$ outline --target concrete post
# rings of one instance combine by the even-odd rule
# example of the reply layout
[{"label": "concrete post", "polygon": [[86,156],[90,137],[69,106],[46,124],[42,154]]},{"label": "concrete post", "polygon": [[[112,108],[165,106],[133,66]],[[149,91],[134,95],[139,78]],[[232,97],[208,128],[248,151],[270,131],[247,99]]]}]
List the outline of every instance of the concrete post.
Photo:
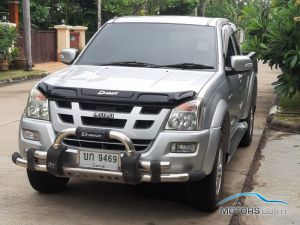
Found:
[{"label": "concrete post", "polygon": [[86,31],[88,28],[84,26],[73,26],[73,28],[72,28],[75,32],[79,32],[80,33],[79,38],[79,49],[80,51],[85,47],[86,43],[86,34],[85,36]]},{"label": "concrete post", "polygon": [[70,48],[70,31],[72,28],[72,26],[62,25],[57,25],[53,27],[57,30],[57,61],[60,61],[60,57],[61,55],[62,49],[66,48]]},{"label": "concrete post", "polygon": [[32,71],[32,61],[31,36],[31,28],[30,9],[30,1],[28,0],[23,0],[23,19],[24,29],[25,47],[26,65],[26,70],[30,71],[31,69]]}]

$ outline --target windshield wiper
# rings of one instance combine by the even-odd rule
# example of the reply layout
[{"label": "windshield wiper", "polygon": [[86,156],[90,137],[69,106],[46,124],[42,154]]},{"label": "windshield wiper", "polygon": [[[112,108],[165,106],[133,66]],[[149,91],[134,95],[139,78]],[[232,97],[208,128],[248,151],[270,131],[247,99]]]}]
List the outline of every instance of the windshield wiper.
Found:
[{"label": "windshield wiper", "polygon": [[214,67],[206,65],[193,63],[182,63],[174,64],[162,65],[158,65],[147,63],[135,61],[122,61],[118,62],[113,62],[109,63],[97,64],[99,66],[122,66],[137,67],[141,67],[160,68],[167,67],[172,68],[193,69],[214,69]]},{"label": "windshield wiper", "polygon": [[191,69],[214,69],[214,67],[212,66],[205,65],[201,64],[191,63],[177,63],[179,64],[174,64],[164,65],[158,66],[161,67],[170,67],[174,68]]},{"label": "windshield wiper", "polygon": [[101,64],[98,65],[105,66],[114,66],[112,65],[119,66],[123,66],[140,67],[157,67],[157,65],[148,63],[133,61],[122,61],[118,62],[114,62]]}]

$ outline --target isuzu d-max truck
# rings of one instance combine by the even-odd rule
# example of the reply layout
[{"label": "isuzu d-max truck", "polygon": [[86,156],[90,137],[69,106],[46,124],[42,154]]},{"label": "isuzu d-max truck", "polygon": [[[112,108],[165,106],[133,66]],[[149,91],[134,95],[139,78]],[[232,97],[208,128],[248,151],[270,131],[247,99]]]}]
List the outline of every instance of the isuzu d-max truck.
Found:
[{"label": "isuzu d-max truck", "polygon": [[52,74],[37,83],[30,93],[27,105],[21,119],[19,135],[19,151],[13,154],[12,159],[15,164],[26,168],[29,181],[32,187],[39,192],[50,193],[63,191],[71,177],[84,178],[109,182],[117,182],[137,185],[143,182],[157,183],[172,182],[186,182],[187,198],[192,206],[198,210],[211,211],[215,209],[222,192],[224,168],[240,144],[245,146],[250,144],[252,137],[257,87],[257,64],[254,52],[243,56],[236,35],[237,28],[226,19],[193,17],[161,16],[152,17],[123,17],[110,20],[95,34],[82,52],[78,54],[76,49],[63,49],[61,60],[71,66]]}]

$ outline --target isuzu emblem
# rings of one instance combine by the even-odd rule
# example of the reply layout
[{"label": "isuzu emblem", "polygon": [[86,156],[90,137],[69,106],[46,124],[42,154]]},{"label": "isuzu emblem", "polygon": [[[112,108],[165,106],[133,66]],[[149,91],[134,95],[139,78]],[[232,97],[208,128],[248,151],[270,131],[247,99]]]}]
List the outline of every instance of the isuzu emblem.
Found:
[{"label": "isuzu emblem", "polygon": [[101,118],[110,119],[114,119],[114,114],[112,113],[98,113],[96,111],[93,115],[94,118]]}]

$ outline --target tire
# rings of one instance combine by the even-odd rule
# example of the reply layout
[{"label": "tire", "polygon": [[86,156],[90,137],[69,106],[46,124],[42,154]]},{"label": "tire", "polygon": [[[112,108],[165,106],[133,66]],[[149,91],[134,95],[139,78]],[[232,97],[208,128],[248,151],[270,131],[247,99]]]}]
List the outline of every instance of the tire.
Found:
[{"label": "tire", "polygon": [[27,169],[27,175],[32,188],[39,192],[44,193],[58,193],[64,191],[67,184],[69,180],[69,178],[60,177],[56,177],[48,173],[44,172],[35,171],[31,171]]},{"label": "tire", "polygon": [[250,145],[252,141],[253,134],[254,122],[255,109],[255,105],[252,105],[250,109],[250,111],[246,120],[245,119],[246,123],[247,121],[248,127],[241,141],[240,142],[239,146],[244,147],[246,147]]},{"label": "tire", "polygon": [[187,184],[188,198],[190,205],[196,210],[210,212],[214,212],[217,208],[217,202],[221,200],[222,191],[223,187],[224,176],[225,156],[226,156],[225,151],[226,141],[224,137],[228,136],[223,134],[225,129],[222,129],[221,135],[216,156],[213,167],[212,172],[202,180],[190,182]]}]

